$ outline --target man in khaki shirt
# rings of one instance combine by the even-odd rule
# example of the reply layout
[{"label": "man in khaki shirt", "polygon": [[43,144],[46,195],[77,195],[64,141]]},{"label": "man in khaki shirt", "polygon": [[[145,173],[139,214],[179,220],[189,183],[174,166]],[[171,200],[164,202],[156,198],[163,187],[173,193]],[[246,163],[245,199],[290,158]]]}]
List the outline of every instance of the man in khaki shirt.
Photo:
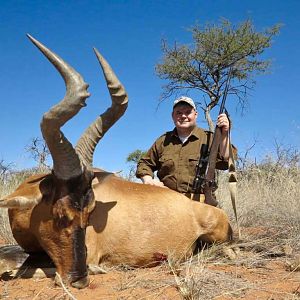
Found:
[{"label": "man in khaki shirt", "polygon": [[[195,104],[191,98],[183,96],[175,100],[173,106],[172,117],[175,127],[173,131],[167,132],[158,138],[146,154],[139,161],[137,168],[136,176],[141,179],[144,184],[164,186],[184,194],[189,197],[192,192],[193,181],[195,177],[196,167],[200,157],[201,144],[206,144],[212,141],[211,133],[196,126],[196,122],[198,115]],[[217,126],[221,128],[222,135],[219,150],[219,157],[216,167],[221,170],[225,170],[229,167],[227,162],[229,155],[229,121],[226,114],[219,114],[217,121]],[[154,173],[156,170],[159,181],[154,179]]]}]

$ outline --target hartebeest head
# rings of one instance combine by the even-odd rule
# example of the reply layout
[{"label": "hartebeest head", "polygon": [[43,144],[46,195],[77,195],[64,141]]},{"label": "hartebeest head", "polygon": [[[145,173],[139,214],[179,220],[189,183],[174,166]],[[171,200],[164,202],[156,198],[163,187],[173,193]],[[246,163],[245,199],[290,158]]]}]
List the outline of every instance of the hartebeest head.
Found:
[{"label": "hartebeest head", "polygon": [[92,186],[92,180],[94,176],[92,168],[93,153],[98,142],[108,129],[122,116],[126,109],[128,100],[125,90],[106,61],[95,48],[94,50],[102,68],[112,100],[112,106],[92,123],[80,138],[75,148],[70,143],[61,131],[61,127],[69,120],[78,113],[80,109],[86,105],[85,101],[90,95],[87,91],[88,86],[79,73],[78,73],[58,56],[28,34],[29,38],[56,68],[64,79],[66,86],[66,95],[61,101],[44,114],[41,123],[41,131],[50,151],[53,161],[53,173],[42,178],[38,189],[32,184],[34,191],[27,191],[30,197],[24,199],[24,191],[22,191],[22,197],[18,197],[18,190],[10,196],[10,203],[9,207],[23,207],[34,207],[38,205],[44,206],[45,220],[39,224],[34,224],[41,233],[38,238],[41,245],[53,260],[60,275],[74,286],[81,288],[88,284],[86,260],[85,233],[89,214],[93,209],[95,202]]}]

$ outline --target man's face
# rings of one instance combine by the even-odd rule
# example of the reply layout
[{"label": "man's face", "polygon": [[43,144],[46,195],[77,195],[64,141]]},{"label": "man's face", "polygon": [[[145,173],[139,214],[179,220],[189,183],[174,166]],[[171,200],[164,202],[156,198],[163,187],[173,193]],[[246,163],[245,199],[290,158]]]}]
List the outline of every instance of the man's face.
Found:
[{"label": "man's face", "polygon": [[188,104],[183,103],[175,106],[172,113],[172,118],[177,129],[193,129],[196,125],[197,115],[198,115],[196,110]]}]

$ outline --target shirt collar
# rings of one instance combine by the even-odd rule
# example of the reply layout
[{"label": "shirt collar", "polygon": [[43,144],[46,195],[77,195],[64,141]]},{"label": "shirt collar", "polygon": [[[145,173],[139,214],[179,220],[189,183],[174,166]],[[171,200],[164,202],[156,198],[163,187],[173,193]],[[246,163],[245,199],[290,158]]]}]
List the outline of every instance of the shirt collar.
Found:
[{"label": "shirt collar", "polygon": [[[204,130],[203,129],[196,126],[192,131],[189,137],[189,140],[192,136],[193,137],[197,139],[200,139],[203,134]],[[175,127],[172,132],[172,136],[174,136],[178,137],[178,135],[176,127]]]}]

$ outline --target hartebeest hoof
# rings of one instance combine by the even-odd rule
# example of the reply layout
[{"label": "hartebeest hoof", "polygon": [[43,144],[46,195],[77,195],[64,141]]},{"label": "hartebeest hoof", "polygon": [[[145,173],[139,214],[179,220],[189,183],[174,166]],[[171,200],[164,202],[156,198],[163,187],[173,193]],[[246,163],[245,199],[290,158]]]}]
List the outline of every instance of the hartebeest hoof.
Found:
[{"label": "hartebeest hoof", "polygon": [[107,271],[99,266],[100,265],[90,265],[92,264],[88,265],[88,272],[90,275],[105,274],[107,273]]},{"label": "hartebeest hoof", "polygon": [[71,283],[72,287],[79,289],[82,289],[88,286],[90,282],[89,276],[86,276],[76,281]]},{"label": "hartebeest hoof", "polygon": [[55,284],[64,288],[67,283],[68,282],[69,282],[71,286],[76,288],[78,289],[82,289],[88,286],[90,282],[89,278],[90,277],[86,276],[78,280],[74,281],[70,283],[68,280],[62,279],[62,277],[56,272],[55,278],[54,280]]}]

